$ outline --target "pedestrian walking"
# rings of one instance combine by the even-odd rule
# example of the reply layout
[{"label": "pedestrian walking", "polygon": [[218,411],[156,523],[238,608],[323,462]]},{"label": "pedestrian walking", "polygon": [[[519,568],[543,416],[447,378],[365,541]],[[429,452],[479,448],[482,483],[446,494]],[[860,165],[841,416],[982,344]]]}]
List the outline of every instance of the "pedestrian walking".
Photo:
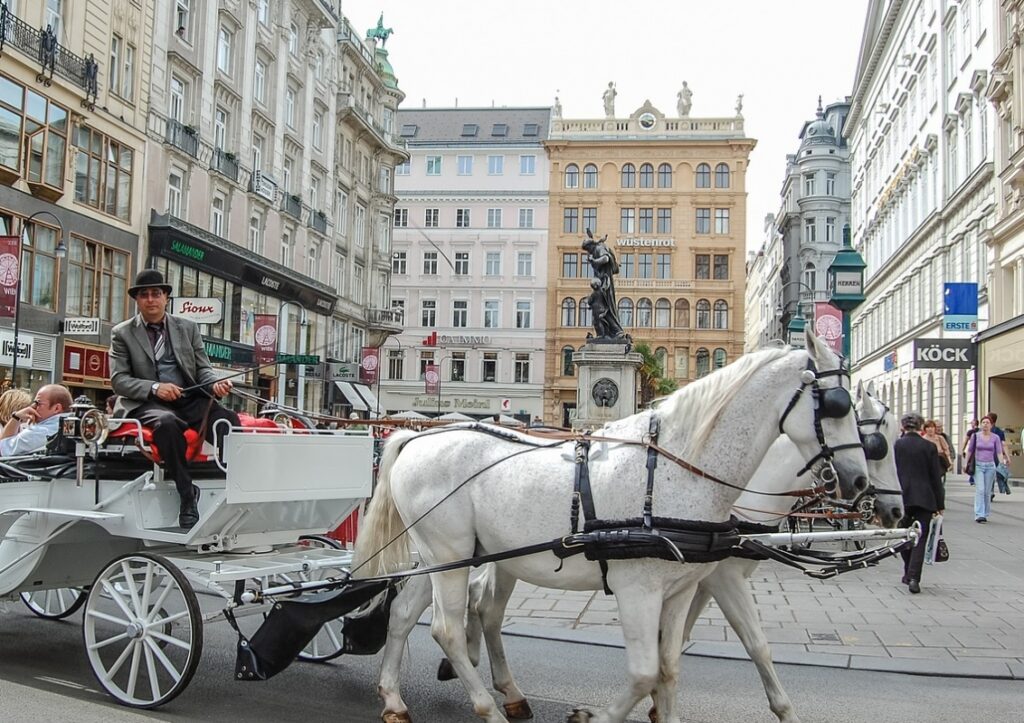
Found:
[{"label": "pedestrian walking", "polygon": [[942,484],[942,469],[936,445],[921,436],[925,420],[918,414],[912,412],[900,418],[904,435],[894,443],[893,451],[904,504],[904,517],[901,524],[908,528],[915,522],[919,523],[922,534],[913,548],[900,551],[904,564],[903,582],[914,595],[920,592],[920,583],[927,542],[927,535],[932,517],[944,513],[944,488]]},{"label": "pedestrian walking", "polygon": [[992,418],[987,415],[981,419],[979,431],[972,436],[968,444],[968,465],[973,464],[976,490],[975,495],[975,520],[979,523],[986,523],[990,513],[997,462],[1001,460],[1008,465],[1009,461],[1005,453],[1001,439],[994,432]]},{"label": "pedestrian walking", "polygon": [[924,438],[934,444],[939,454],[944,476],[952,467],[952,452],[944,437],[939,435],[937,430],[938,426],[936,420],[926,420],[924,426]]},{"label": "pedestrian walking", "polygon": [[972,419],[966,432],[963,446],[961,452],[961,457],[964,461],[964,471],[968,476],[968,481],[970,485],[975,486],[974,469],[969,465],[968,454],[968,447],[973,436],[978,431],[979,425],[979,420]]}]

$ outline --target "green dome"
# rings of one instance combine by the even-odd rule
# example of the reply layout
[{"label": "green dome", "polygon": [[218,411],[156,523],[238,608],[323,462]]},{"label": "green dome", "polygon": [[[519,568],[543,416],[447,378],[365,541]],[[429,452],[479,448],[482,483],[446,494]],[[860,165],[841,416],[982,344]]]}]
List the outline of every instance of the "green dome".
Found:
[{"label": "green dome", "polygon": [[374,56],[378,72],[386,87],[398,90],[398,82],[393,69],[388,59],[388,52],[382,46],[375,49]]}]

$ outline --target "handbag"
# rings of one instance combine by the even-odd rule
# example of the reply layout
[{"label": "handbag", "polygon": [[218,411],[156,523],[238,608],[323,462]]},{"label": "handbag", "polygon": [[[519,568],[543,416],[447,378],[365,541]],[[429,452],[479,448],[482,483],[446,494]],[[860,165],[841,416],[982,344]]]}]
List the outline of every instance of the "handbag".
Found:
[{"label": "handbag", "polygon": [[965,470],[966,474],[972,477],[975,473],[975,462],[974,455],[970,454],[967,459]]},{"label": "handbag", "polygon": [[924,563],[930,565],[936,562],[943,562],[949,559],[948,547],[942,537],[943,517],[940,515],[934,515],[931,520],[928,531],[928,535],[926,543]]},{"label": "handbag", "polygon": [[949,560],[949,551],[948,546],[944,538],[939,538],[936,546],[935,555],[935,562],[944,562]]}]

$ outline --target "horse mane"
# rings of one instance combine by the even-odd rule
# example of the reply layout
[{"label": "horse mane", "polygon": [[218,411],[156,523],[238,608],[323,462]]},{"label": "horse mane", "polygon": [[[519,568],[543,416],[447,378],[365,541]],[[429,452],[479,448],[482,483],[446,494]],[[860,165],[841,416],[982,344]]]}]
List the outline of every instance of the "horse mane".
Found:
[{"label": "horse mane", "polygon": [[748,380],[761,369],[790,353],[789,347],[779,349],[766,349],[746,354],[730,364],[677,390],[659,406],[658,411],[662,418],[675,418],[686,421],[691,420],[696,422],[682,453],[685,458],[692,458],[704,445],[712,433],[721,413]]}]

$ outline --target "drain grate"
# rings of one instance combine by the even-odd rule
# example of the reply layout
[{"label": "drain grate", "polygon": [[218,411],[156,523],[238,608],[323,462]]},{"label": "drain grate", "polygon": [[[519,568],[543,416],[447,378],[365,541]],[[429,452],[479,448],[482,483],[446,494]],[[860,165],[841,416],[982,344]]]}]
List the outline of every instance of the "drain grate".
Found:
[{"label": "drain grate", "polygon": [[812,641],[827,642],[841,642],[840,636],[835,633],[815,633],[813,632],[808,634]]}]

